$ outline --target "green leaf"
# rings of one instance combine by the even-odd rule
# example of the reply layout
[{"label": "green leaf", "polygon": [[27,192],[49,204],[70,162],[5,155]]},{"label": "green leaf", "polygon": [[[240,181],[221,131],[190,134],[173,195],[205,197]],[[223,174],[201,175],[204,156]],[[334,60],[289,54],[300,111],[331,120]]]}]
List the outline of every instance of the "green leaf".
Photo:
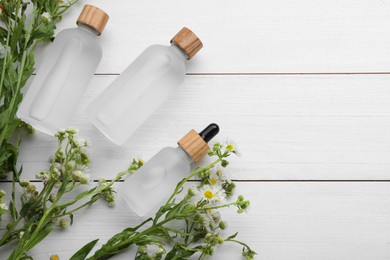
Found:
[{"label": "green leaf", "polygon": [[49,23],[39,27],[32,33],[31,37],[30,42],[38,40],[44,42],[46,42],[52,40],[56,26],[54,22],[51,22]]},{"label": "green leaf", "polygon": [[153,220],[152,218],[148,218],[136,227],[124,229],[122,232],[116,234],[111,238],[99,249],[95,252],[94,256],[98,259],[107,259],[117,254],[123,250],[135,243],[132,241],[125,243],[121,246],[116,249],[115,252],[111,252],[111,248],[116,245],[127,240],[132,236],[139,233],[136,232],[140,227]]},{"label": "green leaf", "polygon": [[0,173],[4,173],[8,172],[13,171],[14,167],[16,164],[16,162],[18,154],[18,147],[17,149],[14,145],[7,143],[0,147]]},{"label": "green leaf", "polygon": [[26,249],[26,251],[30,250],[32,248],[37,244],[40,242],[54,229],[55,225],[53,222],[49,222],[44,229],[41,229],[39,233],[34,239],[29,241],[28,245],[29,245]]},{"label": "green leaf", "polygon": [[10,108],[3,110],[0,114],[0,129],[4,127],[8,122],[11,112],[11,108]]},{"label": "green leaf", "polygon": [[[20,123],[20,120],[18,119],[11,119],[8,123],[7,130],[4,135],[4,140],[8,140],[11,139],[11,138],[17,130]],[[10,112],[13,114],[16,112]],[[12,146],[15,148],[16,148],[16,146]],[[18,149],[14,150],[17,151],[17,150]],[[16,161],[16,158],[15,159]]]},{"label": "green leaf", "polygon": [[[34,52],[30,52],[27,56],[26,58],[25,67],[23,71],[20,73],[22,73],[21,86],[24,86],[29,78],[30,78],[34,70],[35,62]],[[20,100],[18,100],[17,104],[19,104],[22,99],[22,94],[20,94]]]},{"label": "green leaf", "polygon": [[10,46],[12,54],[16,57],[20,57],[22,56],[18,53],[24,51],[19,49],[20,46],[24,46],[25,36],[26,35],[25,30],[25,24],[26,18],[25,14],[22,14],[19,18],[17,24],[17,25],[12,34],[10,40]]},{"label": "green leaf", "polygon": [[172,258],[176,255],[177,251],[176,247],[174,246],[172,250],[166,255],[165,259],[169,260],[170,259],[174,259]]},{"label": "green leaf", "polygon": [[226,238],[226,240],[233,239],[238,235],[238,232],[236,232],[236,233]]},{"label": "green leaf", "polygon": [[30,256],[24,256],[19,259],[21,260],[32,260],[34,259]]},{"label": "green leaf", "polygon": [[72,225],[73,224],[74,216],[75,215],[71,214],[69,215],[70,221],[70,225]]},{"label": "green leaf", "polygon": [[0,42],[4,47],[6,43],[6,40],[8,32],[5,28],[1,27],[0,28]]},{"label": "green leaf", "polygon": [[18,213],[15,205],[13,200],[11,200],[9,204],[9,210],[13,219],[16,220],[18,217]]},{"label": "green leaf", "polygon": [[100,239],[97,239],[90,242],[84,246],[73,255],[70,259],[71,260],[82,260],[86,259],[86,258],[93,248],[98,241]]}]

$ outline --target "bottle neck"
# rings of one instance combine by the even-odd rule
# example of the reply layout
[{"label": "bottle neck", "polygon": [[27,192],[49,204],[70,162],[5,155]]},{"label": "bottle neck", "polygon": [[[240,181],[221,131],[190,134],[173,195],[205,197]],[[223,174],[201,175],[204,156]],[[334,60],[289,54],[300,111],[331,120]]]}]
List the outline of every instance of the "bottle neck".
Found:
[{"label": "bottle neck", "polygon": [[185,60],[188,60],[188,56],[183,50],[173,43],[171,43],[170,48],[182,58]]},{"label": "bottle neck", "polygon": [[79,23],[81,24],[78,24],[78,28],[83,31],[89,34],[94,36],[98,36],[99,34],[95,29],[87,25],[83,24]]},{"label": "bottle neck", "polygon": [[193,159],[187,154],[181,146],[178,146],[176,149],[179,153],[189,164],[193,163]]}]

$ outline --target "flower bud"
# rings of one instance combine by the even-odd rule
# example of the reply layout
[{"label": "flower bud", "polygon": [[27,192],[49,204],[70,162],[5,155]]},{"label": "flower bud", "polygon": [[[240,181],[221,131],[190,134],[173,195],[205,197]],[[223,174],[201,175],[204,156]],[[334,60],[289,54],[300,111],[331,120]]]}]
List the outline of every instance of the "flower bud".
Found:
[{"label": "flower bud", "polygon": [[65,219],[61,219],[59,224],[62,229],[66,229],[68,225],[68,223]]},{"label": "flower bud", "polygon": [[27,187],[26,188],[26,192],[32,194],[32,195],[34,194],[36,190],[36,186],[30,183],[29,183]]},{"label": "flower bud", "polygon": [[227,222],[226,221],[222,221],[219,223],[219,227],[223,230],[225,230],[227,227]]},{"label": "flower bud", "polygon": [[107,193],[109,194],[106,194],[104,199],[108,202],[113,202],[115,199],[114,195],[111,193]]},{"label": "flower bud", "polygon": [[90,179],[90,175],[88,174],[82,174],[80,178],[80,183],[83,184],[88,184]]},{"label": "flower bud", "polygon": [[160,257],[165,254],[166,251],[162,248],[161,247],[156,251],[155,255],[158,257]]},{"label": "flower bud", "polygon": [[229,162],[225,160],[222,160],[221,162],[221,166],[225,168],[226,167],[228,166]]},{"label": "flower bud", "polygon": [[52,192],[49,196],[49,201],[53,203],[54,202],[57,200],[57,194],[53,193]]},{"label": "flower bud", "polygon": [[19,182],[22,187],[26,188],[30,183],[27,179],[21,179]]},{"label": "flower bud", "polygon": [[147,247],[145,246],[139,246],[137,251],[141,254],[146,254],[147,252]]}]

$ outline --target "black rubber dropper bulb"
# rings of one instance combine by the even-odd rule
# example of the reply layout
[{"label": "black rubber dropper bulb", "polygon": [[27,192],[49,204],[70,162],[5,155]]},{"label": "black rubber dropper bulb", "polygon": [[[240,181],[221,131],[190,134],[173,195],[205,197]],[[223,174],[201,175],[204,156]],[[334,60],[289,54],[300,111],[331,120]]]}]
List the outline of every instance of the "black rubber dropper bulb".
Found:
[{"label": "black rubber dropper bulb", "polygon": [[219,133],[219,126],[217,124],[213,123],[209,124],[204,130],[202,130],[199,134],[206,143],[207,143],[214,137]]}]

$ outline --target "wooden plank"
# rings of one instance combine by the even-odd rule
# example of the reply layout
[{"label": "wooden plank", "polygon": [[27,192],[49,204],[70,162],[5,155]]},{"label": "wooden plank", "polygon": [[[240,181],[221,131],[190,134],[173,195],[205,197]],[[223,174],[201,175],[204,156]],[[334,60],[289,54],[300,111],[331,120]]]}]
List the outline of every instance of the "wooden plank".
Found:
[{"label": "wooden plank", "polygon": [[[384,260],[390,258],[390,183],[319,183],[286,182],[282,183],[238,183],[237,194],[243,194],[250,199],[252,203],[249,212],[242,215],[237,215],[232,208],[222,213],[222,218],[228,221],[228,229],[225,235],[239,230],[239,239],[248,242],[259,254],[258,259],[288,260],[298,260],[305,259],[320,260],[333,259],[337,260],[354,259],[367,259]],[[37,260],[46,260],[48,254],[56,253],[60,254],[61,259],[66,259],[83,244],[100,237],[102,242],[117,232],[128,226],[134,225],[140,221],[128,208],[122,199],[118,198],[115,208],[109,208],[103,203],[94,206],[75,216],[75,224],[66,231],[56,230],[32,252]],[[225,244],[222,249],[217,251],[214,259],[240,259],[240,246]],[[134,254],[133,250],[115,259],[127,259]],[[0,187],[5,187],[9,190],[10,184],[0,183]],[[5,256],[9,251],[2,249],[0,255]]]},{"label": "wooden plank", "polygon": [[[378,72],[389,71],[390,63],[389,35],[387,31],[390,25],[389,11],[390,1],[346,0],[342,1],[332,0],[322,1],[300,0],[296,1],[276,0],[259,1],[255,0],[239,1],[233,0],[217,1],[199,0],[183,1],[179,0],[163,1],[140,1],[136,3],[126,0],[105,1],[101,0],[91,0],[87,2],[97,5],[108,12],[111,18],[101,39],[104,52],[104,57],[97,73],[119,73],[148,46],[154,44],[168,44],[171,37],[183,26],[187,26],[195,31],[204,42],[204,48],[188,67],[189,73],[234,73],[339,72]],[[67,14],[59,25],[59,29],[74,27],[78,15],[85,1],[81,1]]]},{"label": "wooden plank", "polygon": [[[232,158],[231,178],[245,180],[352,180],[360,179],[373,180],[390,179],[390,134],[390,111],[389,107],[390,93],[390,76],[386,75],[340,75],[333,76],[189,76],[186,82],[135,134],[124,147],[118,147],[112,144],[85,118],[84,111],[87,105],[117,76],[95,76],[92,83],[82,101],[72,124],[81,130],[81,135],[87,136],[92,142],[90,153],[92,161],[91,174],[96,178],[104,177],[111,178],[115,173],[125,169],[132,158],[138,155],[148,159],[164,146],[175,146],[175,142],[191,128],[200,130],[209,123],[214,121],[220,124],[221,132],[217,139],[224,141],[228,137],[236,140],[243,156],[238,159]],[[32,138],[26,138],[21,148],[20,161],[24,166],[25,175],[31,178],[36,172],[45,168],[49,157],[55,149],[55,140],[41,133]]]}]

